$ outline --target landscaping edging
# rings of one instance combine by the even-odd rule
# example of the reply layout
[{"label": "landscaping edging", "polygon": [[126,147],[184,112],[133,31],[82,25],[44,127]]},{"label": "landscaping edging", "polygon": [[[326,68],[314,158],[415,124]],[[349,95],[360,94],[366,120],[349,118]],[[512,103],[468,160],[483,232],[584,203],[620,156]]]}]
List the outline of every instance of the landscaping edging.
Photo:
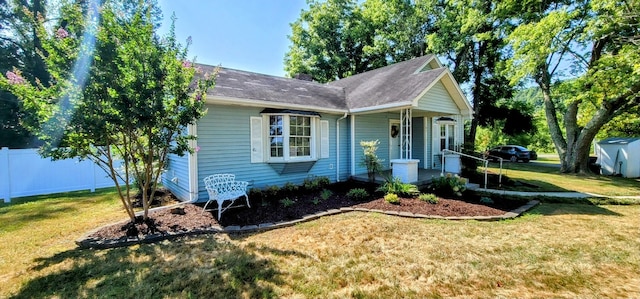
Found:
[{"label": "landscaping edging", "polygon": [[91,248],[96,249],[104,249],[129,246],[136,244],[145,244],[174,239],[178,237],[215,233],[237,234],[264,231],[292,226],[301,223],[306,222],[327,216],[357,211],[360,212],[370,212],[412,218],[448,220],[461,220],[494,221],[503,220],[516,218],[526,211],[536,206],[540,203],[538,200],[531,200],[522,206],[498,216],[459,216],[447,217],[435,215],[429,215],[415,214],[408,212],[387,211],[361,208],[354,208],[346,207],[319,212],[314,214],[306,215],[299,219],[274,223],[265,223],[256,225],[238,226],[230,226],[224,227],[218,226],[205,229],[200,229],[184,232],[172,232],[159,235],[147,235],[140,238],[130,238],[125,240],[119,239],[112,239],[108,240],[92,238],[88,237],[103,227],[127,222],[123,221],[114,224],[110,224],[91,230],[75,241],[78,247],[85,249]]}]

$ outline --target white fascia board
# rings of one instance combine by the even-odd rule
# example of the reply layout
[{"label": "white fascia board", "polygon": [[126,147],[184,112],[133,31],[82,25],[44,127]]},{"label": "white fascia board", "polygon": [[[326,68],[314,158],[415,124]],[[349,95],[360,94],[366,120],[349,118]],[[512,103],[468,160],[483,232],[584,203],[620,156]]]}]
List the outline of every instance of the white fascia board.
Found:
[{"label": "white fascia board", "polygon": [[[468,111],[471,116],[473,113],[473,108],[460,88],[459,85],[448,68],[445,72],[450,82],[451,87],[453,87],[459,96],[459,99],[463,102],[465,107]],[[442,83],[447,87],[446,81]]]},{"label": "white fascia board", "polygon": [[[431,58],[429,59],[418,68],[414,73],[415,74],[417,74],[421,72],[427,65],[431,65],[432,69],[435,69],[443,67],[436,55],[431,55]],[[436,66],[434,68],[433,66],[434,62]]]},{"label": "white fascia board", "polygon": [[238,98],[228,97],[212,96],[208,96],[205,103],[212,104],[235,105],[240,106],[259,107],[263,107],[288,109],[309,110],[319,112],[338,114],[343,114],[349,111],[340,109],[325,108],[314,106],[303,105],[282,103],[271,102],[258,100]]},{"label": "white fascia board", "polygon": [[399,102],[381,105],[361,108],[351,109],[349,113],[356,114],[362,114],[375,113],[391,111],[402,109],[410,108],[414,107],[412,102],[404,101],[406,102]]}]

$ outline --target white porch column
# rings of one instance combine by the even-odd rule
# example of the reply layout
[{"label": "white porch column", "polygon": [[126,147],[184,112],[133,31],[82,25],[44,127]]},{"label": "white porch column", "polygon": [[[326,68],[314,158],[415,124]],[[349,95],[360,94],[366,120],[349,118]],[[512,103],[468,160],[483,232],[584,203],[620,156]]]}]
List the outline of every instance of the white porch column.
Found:
[{"label": "white porch column", "polygon": [[419,160],[412,159],[412,109],[408,108],[409,109],[402,109],[400,113],[401,129],[400,128],[401,159],[395,159],[390,161],[393,163],[392,170],[392,177],[398,177],[404,183],[412,183],[418,181],[418,173],[417,168]]},{"label": "white porch column", "polygon": [[400,135],[401,143],[401,159],[412,159],[412,109],[402,109],[400,113],[401,127]]}]

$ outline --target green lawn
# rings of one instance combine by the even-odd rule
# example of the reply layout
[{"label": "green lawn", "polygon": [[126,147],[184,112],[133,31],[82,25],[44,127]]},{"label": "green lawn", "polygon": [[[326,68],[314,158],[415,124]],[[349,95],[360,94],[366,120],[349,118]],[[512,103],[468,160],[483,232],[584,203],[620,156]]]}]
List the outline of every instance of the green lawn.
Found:
[{"label": "green lawn", "polygon": [[242,236],[209,235],[108,250],[78,250],[72,242],[88,230],[126,217],[114,192],[109,190],[96,193],[78,193],[48,198],[29,199],[16,204],[0,206],[0,297],[31,298],[105,298],[204,298],[430,298],[453,297],[469,298],[508,297],[513,298],[640,297],[640,240],[636,237],[640,224],[640,206],[601,206],[582,204],[543,204],[516,220],[493,222],[422,220],[356,212],[328,217],[287,228]]},{"label": "green lawn", "polygon": [[[505,162],[503,165],[502,173],[512,179],[517,181],[527,183],[523,186],[505,186],[505,188],[510,190],[531,191],[547,192],[566,191],[573,191],[597,194],[608,196],[616,196],[627,195],[640,196],[640,180],[609,176],[591,175],[572,175],[559,173],[559,168],[555,167],[543,166],[532,163],[515,163]],[[500,171],[498,163],[490,163],[489,171],[496,173]],[[537,187],[527,186],[533,185]]]}]

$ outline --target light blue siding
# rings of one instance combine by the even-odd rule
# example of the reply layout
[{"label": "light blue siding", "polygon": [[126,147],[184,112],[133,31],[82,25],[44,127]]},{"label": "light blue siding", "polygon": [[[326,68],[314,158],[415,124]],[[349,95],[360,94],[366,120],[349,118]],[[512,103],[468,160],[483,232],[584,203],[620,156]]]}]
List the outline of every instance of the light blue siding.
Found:
[{"label": "light blue siding", "polygon": [[420,117],[412,118],[412,158],[421,160],[418,165],[419,168],[424,168],[424,142],[425,144],[424,135],[424,118]]},{"label": "light blue siding", "polygon": [[384,113],[374,114],[356,115],[355,120],[355,138],[354,142],[355,150],[355,166],[356,174],[367,172],[366,168],[361,163],[363,156],[363,151],[359,141],[366,141],[379,140],[379,146],[377,152],[378,157],[385,161],[382,163],[384,169],[388,169],[389,163],[389,120],[394,119],[399,119],[400,116],[399,113]]},{"label": "light blue siding", "polygon": [[[208,111],[207,115],[198,121],[198,144],[200,148],[198,155],[198,171],[199,201],[206,200],[207,195],[202,182],[203,178],[211,174],[220,173],[234,173],[237,179],[251,182],[253,187],[260,188],[270,185],[282,185],[288,182],[299,184],[306,178],[313,176],[327,176],[332,181],[336,181],[336,120],[343,115],[322,114],[320,119],[329,121],[329,158],[317,160],[309,172],[286,174],[279,175],[268,163],[251,163],[250,151],[251,147],[250,124],[250,116],[259,117],[264,108],[212,105],[207,105]],[[349,147],[347,121],[341,120],[341,163],[340,168],[344,170],[341,178],[346,178],[350,166],[348,162]]]},{"label": "light blue siding", "polygon": [[168,154],[168,162],[165,168],[166,170],[162,176],[162,182],[163,186],[169,189],[175,196],[184,201],[189,200],[189,155],[187,154],[181,157],[174,154]]},{"label": "light blue siding", "polygon": [[[348,117],[340,121],[340,165],[339,177],[340,181],[344,181],[348,180],[350,176],[351,162],[351,153],[350,130],[350,125],[351,117]],[[330,134],[330,142],[335,144],[336,136]],[[335,121],[330,121],[329,126],[335,129],[336,123]],[[336,154],[332,153],[330,154],[333,156]],[[337,118],[341,118],[341,116]]]},{"label": "light blue siding", "polygon": [[433,156],[432,157],[433,148],[432,143],[434,142],[433,137],[432,122],[432,118],[428,117],[427,117],[425,118],[424,119],[424,128],[426,132],[426,141],[427,143],[425,147],[426,149],[425,157],[426,157],[425,165],[427,170],[434,167]]},{"label": "light blue siding", "polygon": [[461,112],[447,91],[442,82],[438,81],[418,102],[418,109],[429,111],[445,113],[450,114],[458,114]]}]

